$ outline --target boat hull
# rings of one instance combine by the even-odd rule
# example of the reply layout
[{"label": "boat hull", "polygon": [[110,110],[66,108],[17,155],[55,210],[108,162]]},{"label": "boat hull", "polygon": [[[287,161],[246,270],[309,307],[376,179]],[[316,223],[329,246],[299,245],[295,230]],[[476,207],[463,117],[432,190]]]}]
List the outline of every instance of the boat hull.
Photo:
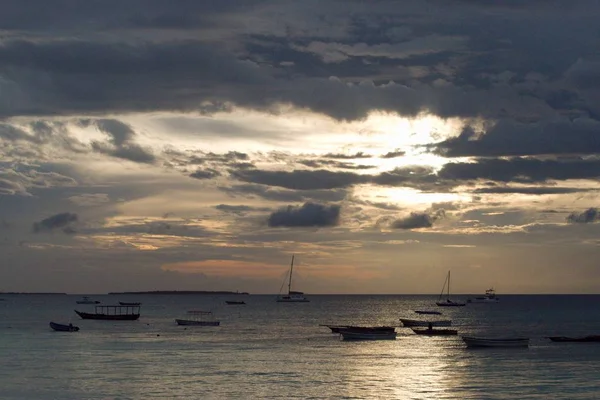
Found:
[{"label": "boat hull", "polygon": [[71,325],[60,324],[58,323],[50,322],[49,324],[51,328],[55,331],[66,332],[75,332],[79,331],[79,327]]},{"label": "boat hull", "polygon": [[340,333],[343,340],[395,340],[397,335],[396,331],[367,331],[363,332],[341,329]]},{"label": "boat hull", "polygon": [[123,302],[119,301],[119,305],[124,306],[140,306],[141,304],[141,302]]},{"label": "boat hull", "polygon": [[451,326],[451,320],[442,320],[432,321],[416,320],[403,318],[399,318],[400,322],[406,327],[428,327],[430,323],[432,327],[438,327]]},{"label": "boat hull", "polygon": [[82,319],[101,320],[108,320],[121,321],[125,320],[130,321],[139,319],[140,314],[122,314],[118,315],[104,314],[90,313],[82,312],[75,310],[75,311]]},{"label": "boat hull", "polygon": [[224,302],[228,305],[244,305],[247,304],[243,301],[226,301]]},{"label": "boat hull", "polygon": [[76,304],[100,304],[100,301],[76,301]]},{"label": "boat hull", "polygon": [[461,307],[466,305],[466,303],[450,301],[440,301],[436,302],[436,305],[442,307]]},{"label": "boat hull", "polygon": [[175,319],[175,320],[178,325],[187,326],[218,326],[220,325],[220,321],[199,321],[180,319]]},{"label": "boat hull", "polygon": [[553,337],[549,337],[550,340],[554,342],[580,342],[578,343],[587,342],[600,342],[600,335],[588,335],[590,336],[580,337],[567,337],[561,336]]},{"label": "boat hull", "polygon": [[529,347],[529,338],[488,338],[484,338],[463,336],[462,339],[468,347],[489,347],[512,348]]},{"label": "boat hull", "polygon": [[420,310],[415,310],[414,312],[418,314],[427,315],[441,315],[442,313],[438,311]]}]

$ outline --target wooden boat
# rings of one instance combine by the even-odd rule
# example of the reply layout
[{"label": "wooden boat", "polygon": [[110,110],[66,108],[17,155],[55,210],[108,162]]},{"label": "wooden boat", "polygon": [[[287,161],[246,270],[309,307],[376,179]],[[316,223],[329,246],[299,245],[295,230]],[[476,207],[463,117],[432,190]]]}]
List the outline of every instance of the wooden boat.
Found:
[{"label": "wooden boat", "polygon": [[360,331],[349,329],[342,328],[339,332],[343,340],[396,340],[397,333],[393,330],[389,331],[390,330],[364,330]]},{"label": "wooden boat", "polygon": [[467,299],[468,304],[469,303],[495,303],[499,302],[500,299],[496,296],[495,290],[492,288],[488,289],[487,289],[484,296],[479,296],[472,299]]},{"label": "wooden boat", "polygon": [[231,305],[244,305],[247,304],[243,301],[225,301],[226,304]]},{"label": "wooden boat", "polygon": [[75,332],[79,331],[79,327],[75,326],[71,324],[65,325],[67,324],[61,324],[53,322],[50,322],[49,324],[51,328],[55,331],[68,332]]},{"label": "wooden boat", "polygon": [[438,336],[442,336],[457,335],[458,330],[448,329],[432,329],[424,328],[426,329],[411,328],[414,333],[418,335]]},{"label": "wooden boat", "polygon": [[442,313],[438,311],[422,310],[415,310],[414,312],[418,314],[431,315],[441,315]]},{"label": "wooden boat", "polygon": [[512,348],[517,347],[529,347],[529,338],[488,338],[476,337],[462,336],[462,339],[468,347],[508,347]]},{"label": "wooden boat", "polygon": [[572,337],[558,336],[554,336],[548,337],[551,341],[556,342],[600,342],[600,335],[587,335],[589,336],[579,337]]},{"label": "wooden boat", "polygon": [[100,304],[100,301],[94,300],[93,300],[88,296],[83,296],[81,300],[77,300],[76,303],[79,304]]},{"label": "wooden boat", "polygon": [[[436,303],[439,306],[448,307],[453,306],[455,307],[460,306],[464,306],[467,304],[466,303],[454,301],[450,299],[450,271],[448,271],[448,273],[438,300]],[[446,288],[447,288],[446,300],[444,302],[442,299],[445,287]]]},{"label": "wooden boat", "polygon": [[395,327],[391,326],[362,326],[340,325],[319,325],[324,326],[329,328],[332,333],[340,333],[341,330],[359,332],[390,332],[395,331]]},{"label": "wooden boat", "polygon": [[193,310],[187,312],[186,317],[181,319],[174,319],[178,325],[193,326],[220,326],[220,321],[216,320],[212,312],[208,311],[201,311]]},{"label": "wooden boat", "polygon": [[406,327],[428,327],[430,323],[434,327],[440,327],[451,326],[451,320],[435,320],[429,321],[423,320],[419,320],[404,318],[399,318],[400,322]]},{"label": "wooden boat", "polygon": [[119,304],[123,306],[140,306],[141,304],[141,302],[123,302],[119,301]]},{"label": "wooden boat", "polygon": [[95,306],[95,313],[90,313],[74,310],[82,319],[107,320],[137,320],[140,316],[140,306],[132,306],[110,305],[103,306]]},{"label": "wooden boat", "polygon": [[294,260],[294,254],[292,257],[289,276],[288,287],[288,293],[281,295],[281,294],[277,297],[276,302],[283,302],[287,303],[292,302],[309,302],[310,300],[305,297],[303,292],[297,291],[291,291]]}]

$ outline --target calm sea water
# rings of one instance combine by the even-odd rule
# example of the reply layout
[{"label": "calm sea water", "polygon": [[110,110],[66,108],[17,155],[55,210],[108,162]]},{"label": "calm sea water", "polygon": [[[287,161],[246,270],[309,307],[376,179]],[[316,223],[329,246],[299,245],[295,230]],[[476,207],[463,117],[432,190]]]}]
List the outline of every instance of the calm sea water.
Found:
[{"label": "calm sea water", "polygon": [[[131,322],[79,320],[73,309],[93,309],[93,305],[75,305],[79,296],[45,295],[4,295],[0,305],[0,399],[236,399],[293,399],[600,399],[600,343],[552,343],[545,336],[600,334],[600,296],[502,296],[499,304],[470,304],[459,309],[440,309],[459,331],[459,335],[526,336],[532,338],[529,349],[466,349],[459,336],[434,338],[417,336],[408,328],[398,328],[398,340],[353,342],[342,341],[321,324],[399,324],[398,317],[418,317],[412,309],[435,309],[435,296],[310,296],[311,303],[277,304],[272,296],[143,295],[129,296],[104,295],[93,297],[105,304],[115,304],[119,301],[143,301],[141,319]],[[221,327],[179,327],[173,320],[191,309],[212,310],[221,321]],[[72,322],[82,329],[76,333],[51,332],[48,322]],[[245,299],[247,306],[224,305],[225,299]]]}]

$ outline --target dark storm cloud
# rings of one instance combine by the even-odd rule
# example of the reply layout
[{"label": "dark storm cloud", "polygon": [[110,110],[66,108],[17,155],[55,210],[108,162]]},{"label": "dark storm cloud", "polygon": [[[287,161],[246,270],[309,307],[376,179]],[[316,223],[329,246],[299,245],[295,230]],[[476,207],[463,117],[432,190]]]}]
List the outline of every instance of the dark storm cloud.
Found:
[{"label": "dark storm cloud", "polygon": [[442,179],[462,181],[484,179],[503,182],[542,182],[548,180],[587,179],[600,179],[600,159],[585,159],[577,156],[571,159],[545,160],[530,158],[492,159],[479,159],[472,163],[449,163],[443,166],[437,175]]},{"label": "dark storm cloud", "polygon": [[268,225],[271,227],[319,227],[336,226],[339,224],[340,210],[340,205],[333,205],[329,206],[320,204],[307,202],[300,207],[290,206],[281,209],[271,214],[268,219]]},{"label": "dark storm cloud", "polygon": [[574,120],[563,119],[532,124],[526,124],[508,120],[501,120],[490,129],[482,134],[477,133],[470,127],[465,128],[458,137],[449,139],[436,145],[436,153],[449,157],[478,156],[506,156],[556,154],[569,154],[573,153],[584,154],[600,153],[600,121],[587,118],[578,118]]},{"label": "dark storm cloud", "polygon": [[575,213],[577,212],[572,213],[567,217],[567,221],[571,223],[592,223],[600,220],[600,211],[596,208],[592,207],[580,213]]},{"label": "dark storm cloud", "polygon": [[242,181],[267,185],[283,187],[288,189],[303,190],[345,188],[358,183],[363,183],[368,181],[369,177],[347,172],[334,172],[327,170],[321,169],[312,171],[307,170],[281,171],[253,170],[245,170],[231,172],[233,177]]},{"label": "dark storm cloud", "polygon": [[190,174],[189,176],[196,179],[202,180],[207,179],[211,179],[221,175],[219,171],[212,169],[207,169],[203,170],[199,169],[198,170]]},{"label": "dark storm cloud", "polygon": [[396,150],[396,151],[389,152],[381,156],[381,158],[387,159],[401,157],[405,155],[405,152],[400,150]]},{"label": "dark storm cloud", "polygon": [[77,214],[68,212],[56,214],[33,224],[33,233],[52,232],[58,229],[62,229],[64,233],[70,234],[75,232],[71,224],[78,220]]},{"label": "dark storm cloud", "polygon": [[559,194],[565,194],[582,192],[593,191],[597,191],[598,189],[563,187],[530,186],[532,187],[498,187],[480,188],[476,189],[471,193],[482,194],[517,194],[536,195]]},{"label": "dark storm cloud", "polygon": [[341,162],[333,160],[314,160],[310,159],[308,160],[298,160],[297,162],[303,165],[313,168],[319,168],[327,166],[333,168],[341,169],[358,170],[363,170],[375,168],[375,166],[370,165],[356,164],[345,162]]},{"label": "dark storm cloud", "polygon": [[432,227],[435,221],[445,216],[443,209],[433,213],[422,213],[412,212],[409,216],[402,218],[396,220],[391,223],[391,228],[396,229],[410,230],[413,229],[428,228]]}]

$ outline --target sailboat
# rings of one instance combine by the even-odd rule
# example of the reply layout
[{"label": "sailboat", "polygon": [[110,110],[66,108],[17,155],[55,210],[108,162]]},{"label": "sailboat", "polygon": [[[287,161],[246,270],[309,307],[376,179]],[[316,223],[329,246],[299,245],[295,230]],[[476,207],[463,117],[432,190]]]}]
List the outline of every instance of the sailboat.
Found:
[{"label": "sailboat", "polygon": [[305,297],[303,292],[295,291],[291,290],[293,270],[294,258],[294,254],[292,257],[289,276],[288,287],[288,293],[283,295],[279,295],[276,300],[278,302],[309,302],[309,300]]},{"label": "sailboat", "polygon": [[[448,273],[438,300],[436,303],[439,306],[464,306],[467,304],[463,302],[458,302],[450,300],[450,271],[448,271]],[[445,289],[447,288],[446,300],[444,302],[442,299],[444,293],[444,289]]]}]

